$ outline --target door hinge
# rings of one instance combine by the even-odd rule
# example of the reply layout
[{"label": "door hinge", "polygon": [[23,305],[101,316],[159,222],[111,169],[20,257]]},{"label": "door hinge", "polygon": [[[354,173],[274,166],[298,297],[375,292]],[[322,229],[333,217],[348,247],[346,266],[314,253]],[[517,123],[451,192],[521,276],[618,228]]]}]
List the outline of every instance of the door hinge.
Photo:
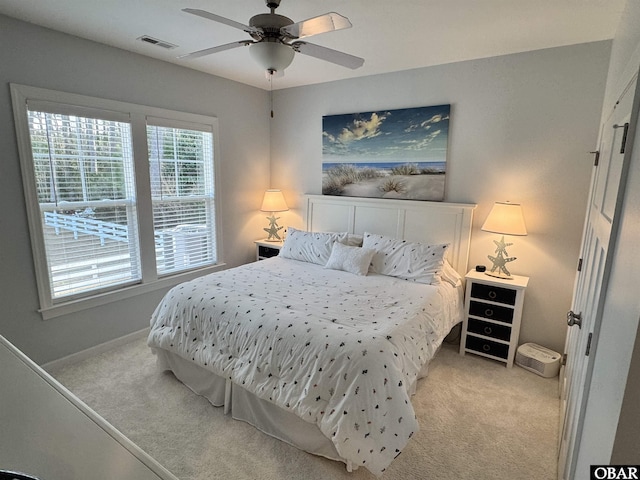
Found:
[{"label": "door hinge", "polygon": [[585,355],[588,356],[589,356],[590,352],[592,337],[592,333],[589,333],[588,337],[586,350]]},{"label": "door hinge", "polygon": [[566,365],[567,361],[567,355],[565,352],[562,356],[561,362],[561,366],[562,366]]},{"label": "door hinge", "polygon": [[598,151],[592,151],[588,153],[595,154],[594,165],[594,166],[598,166],[599,162],[599,158],[600,152]]},{"label": "door hinge", "polygon": [[581,257],[578,262],[577,272],[581,272],[583,260]]},{"label": "door hinge", "polygon": [[623,133],[622,139],[621,143],[620,154],[624,154],[625,153],[625,149],[627,138],[628,131],[629,127],[629,123],[627,122],[623,125],[619,125],[617,124],[613,125],[614,130],[615,129],[620,128],[624,128]]}]

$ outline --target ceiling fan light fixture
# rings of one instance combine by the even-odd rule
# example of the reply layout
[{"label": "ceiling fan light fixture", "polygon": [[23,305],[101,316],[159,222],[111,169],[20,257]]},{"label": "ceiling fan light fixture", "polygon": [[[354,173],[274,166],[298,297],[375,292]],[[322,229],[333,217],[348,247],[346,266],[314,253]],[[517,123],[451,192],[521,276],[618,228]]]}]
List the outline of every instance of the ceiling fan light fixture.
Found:
[{"label": "ceiling fan light fixture", "polygon": [[295,53],[293,49],[289,46],[279,42],[273,42],[263,41],[249,45],[250,56],[266,71],[272,71],[281,72],[292,63]]}]

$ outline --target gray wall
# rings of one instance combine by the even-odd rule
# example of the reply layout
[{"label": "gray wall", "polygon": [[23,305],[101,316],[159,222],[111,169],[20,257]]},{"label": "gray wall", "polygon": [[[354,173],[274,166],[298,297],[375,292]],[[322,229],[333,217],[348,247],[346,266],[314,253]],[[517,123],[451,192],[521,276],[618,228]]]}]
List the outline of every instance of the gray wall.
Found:
[{"label": "gray wall", "polygon": [[219,121],[220,148],[216,158],[220,163],[219,201],[223,231],[221,259],[231,266],[243,264],[255,257],[253,240],[261,237],[261,219],[258,210],[264,190],[269,187],[269,101],[265,91],[31,25],[0,15],[0,206],[0,333],[38,363],[48,362],[149,326],[148,321],[163,292],[159,291],[100,307],[45,321],[37,311],[38,301],[9,90],[9,82],[218,117]]},{"label": "gray wall", "polygon": [[[477,203],[470,256],[470,266],[489,263],[486,256],[494,250],[494,235],[479,231],[494,201],[522,202],[529,236],[515,238],[509,253],[519,258],[511,266],[511,272],[532,277],[526,293],[520,342],[532,341],[563,352],[566,329],[565,315],[570,306],[593,160],[589,152],[596,147],[611,43],[607,41],[510,55],[278,91],[274,93],[275,116],[271,132],[272,185],[283,189],[290,205],[301,206],[299,194],[321,192],[322,115],[444,104],[452,104],[445,201]],[[285,213],[289,224],[302,226],[302,211]]]}]

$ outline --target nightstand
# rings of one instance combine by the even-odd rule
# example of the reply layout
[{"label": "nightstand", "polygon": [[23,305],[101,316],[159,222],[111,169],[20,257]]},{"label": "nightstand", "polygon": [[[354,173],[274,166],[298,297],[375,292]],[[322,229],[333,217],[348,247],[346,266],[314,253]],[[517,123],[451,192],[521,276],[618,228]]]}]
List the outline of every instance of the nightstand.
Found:
[{"label": "nightstand", "polygon": [[282,247],[284,242],[282,241],[275,242],[263,240],[259,240],[254,242],[256,245],[256,256],[257,260],[263,260],[267,258],[273,257],[278,255],[280,250]]},{"label": "nightstand", "polygon": [[465,313],[462,329],[460,347],[460,354],[471,353],[506,363],[506,367],[512,367],[518,342],[525,291],[530,277],[513,275],[512,279],[502,279],[489,276],[484,273],[473,270],[466,275]]}]

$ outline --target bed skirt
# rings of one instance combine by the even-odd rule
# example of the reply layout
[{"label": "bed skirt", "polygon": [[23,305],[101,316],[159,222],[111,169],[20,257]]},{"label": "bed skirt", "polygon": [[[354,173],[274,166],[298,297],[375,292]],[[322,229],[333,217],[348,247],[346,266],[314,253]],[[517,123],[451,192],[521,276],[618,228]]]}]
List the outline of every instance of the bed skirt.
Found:
[{"label": "bed skirt", "polygon": [[[309,453],[345,463],[349,473],[359,468],[350,461],[340,457],[333,444],[321,431],[317,425],[305,421],[293,414],[284,410],[272,403],[259,398],[245,389],[173,353],[162,349],[151,348],[157,359],[157,365],[162,371],[171,370],[175,377],[195,393],[206,398],[214,406],[224,408],[224,414],[230,414],[232,418],[248,423],[264,433]],[[428,363],[422,367],[419,378],[427,376]],[[410,388],[411,396],[415,393],[417,381]]]},{"label": "bed skirt", "polygon": [[151,349],[157,355],[157,364],[160,369],[173,371],[174,376],[195,393],[204,397],[215,407],[224,407],[224,414],[231,414],[232,418],[248,423],[264,433],[309,453],[345,463],[348,471],[358,469],[351,462],[340,457],[333,444],[314,423],[309,423],[271,403],[258,397],[239,386],[173,353],[160,349]]}]

